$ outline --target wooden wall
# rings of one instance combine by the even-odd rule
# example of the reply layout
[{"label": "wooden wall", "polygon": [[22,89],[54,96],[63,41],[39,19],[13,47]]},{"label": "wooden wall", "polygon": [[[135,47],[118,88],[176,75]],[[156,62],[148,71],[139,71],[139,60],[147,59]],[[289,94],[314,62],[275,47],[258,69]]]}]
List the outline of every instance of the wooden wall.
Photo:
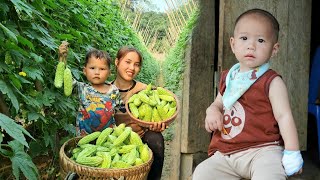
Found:
[{"label": "wooden wall", "polygon": [[[194,29],[191,42],[190,55],[186,59],[186,70],[185,70],[183,86],[184,86],[183,93],[182,119],[181,142],[181,153],[193,153],[199,151],[206,151],[210,138],[210,134],[205,131],[204,126],[205,110],[213,101],[213,95],[214,97],[213,88],[214,58],[215,36],[214,29],[215,25],[214,14],[214,1],[210,0],[200,0],[204,2],[200,6],[200,16],[198,20],[198,23]],[[208,31],[204,31],[205,28]]]},{"label": "wooden wall", "polygon": [[176,128],[178,128],[180,132],[180,151],[181,155],[180,158],[180,169],[173,172],[177,175],[170,176],[170,180],[176,180],[177,178],[183,180],[191,180],[192,173],[195,166],[207,157],[207,150],[210,140],[210,134],[204,128],[205,110],[213,101],[214,96],[213,85],[214,64],[215,34],[215,15],[214,11],[215,7],[215,0],[200,0],[200,16],[197,24],[193,31],[191,41],[186,50],[185,59],[186,66],[184,74],[182,103],[181,122]]}]

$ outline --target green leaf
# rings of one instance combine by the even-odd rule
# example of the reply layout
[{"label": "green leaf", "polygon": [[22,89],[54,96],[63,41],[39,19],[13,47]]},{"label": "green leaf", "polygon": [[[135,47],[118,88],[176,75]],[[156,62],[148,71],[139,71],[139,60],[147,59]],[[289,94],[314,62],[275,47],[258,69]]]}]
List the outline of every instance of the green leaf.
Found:
[{"label": "green leaf", "polygon": [[[3,135],[1,131],[0,132],[0,145],[2,143],[3,139]],[[1,150],[1,145],[0,148]]]},{"label": "green leaf", "polygon": [[0,60],[0,73],[4,72],[9,73],[11,73],[10,68],[5,62],[1,62]]},{"label": "green leaf", "polygon": [[36,62],[39,63],[43,62],[43,58],[40,56],[34,53],[30,53],[30,56],[33,57]]},{"label": "green leaf", "polygon": [[0,89],[3,94],[7,94],[7,95],[15,109],[16,109],[16,112],[18,112],[19,108],[19,104],[17,98],[14,94],[11,88],[7,86],[7,85],[4,81],[0,80]]},{"label": "green leaf", "polygon": [[20,179],[19,177],[20,171],[23,173],[27,180],[28,179],[39,179],[39,175],[38,170],[36,166],[32,161],[31,157],[26,153],[24,151],[23,145],[21,144],[17,141],[12,141],[8,143],[11,148],[14,152],[14,155],[10,158],[12,162],[12,165],[13,173],[16,179]]},{"label": "green leaf", "polygon": [[10,83],[18,89],[21,89],[22,86],[19,80],[15,75],[11,74],[10,76],[9,74]]},{"label": "green leaf", "polygon": [[3,156],[8,157],[8,158],[13,156],[13,152],[5,149],[0,149],[0,154]]},{"label": "green leaf", "polygon": [[31,112],[33,113],[28,113],[28,120],[31,121],[36,120],[40,118],[40,114],[36,113]]},{"label": "green leaf", "polygon": [[10,11],[9,10],[9,9],[8,5],[4,2],[0,2],[1,10],[1,11],[6,12]]},{"label": "green leaf", "polygon": [[31,17],[32,19],[32,12],[35,12],[32,8],[25,3],[19,0],[11,0],[11,1],[15,6],[15,8],[19,11],[23,11],[27,13],[27,15]]},{"label": "green leaf", "polygon": [[17,38],[20,44],[21,43],[23,45],[25,45],[29,47],[30,49],[35,50],[33,45],[32,42],[31,42],[25,38],[21,36],[18,36]]},{"label": "green leaf", "polygon": [[25,102],[27,104],[32,107],[38,108],[42,107],[41,106],[37,100],[38,99],[35,99],[30,96],[24,96]]},{"label": "green leaf", "polygon": [[76,38],[72,35],[70,34],[57,34],[56,37],[62,40],[72,40]]},{"label": "green leaf", "polygon": [[51,38],[39,38],[38,40],[44,45],[55,51],[57,47],[57,45],[54,41],[54,39],[50,37]]},{"label": "green leaf", "polygon": [[41,98],[41,103],[45,106],[50,107],[53,105],[51,104],[55,102],[53,94],[47,91],[46,90],[43,94],[43,96]]},{"label": "green leaf", "polygon": [[32,79],[34,80],[37,79],[41,81],[42,83],[43,81],[43,77],[42,79],[43,74],[41,70],[36,68],[37,67],[27,67],[23,68],[27,75],[28,76]]},{"label": "green leaf", "polygon": [[38,25],[40,24],[33,23],[31,24],[33,28],[34,29],[40,31],[43,35],[48,36],[50,36],[48,30],[42,26]]},{"label": "green leaf", "polygon": [[49,146],[49,143],[52,147],[54,145],[53,138],[53,136],[47,132],[44,132],[44,136],[45,146]]},{"label": "green leaf", "polygon": [[29,52],[27,51],[26,51],[18,46],[12,42],[8,42],[4,45],[9,49],[16,50],[17,51],[25,56],[28,56]]},{"label": "green leaf", "polygon": [[24,136],[24,134],[28,136],[33,139],[33,138],[29,133],[29,132],[24,129],[21,125],[16,124],[14,120],[5,115],[1,113],[0,114],[0,127],[4,129],[11,137],[18,141],[25,146],[28,147],[28,145]]},{"label": "green leaf", "polygon": [[30,148],[30,152],[29,150],[31,156],[34,157],[38,156],[44,153],[45,153],[46,149],[46,148],[43,143],[43,142],[39,140],[40,141],[33,141],[29,143]]},{"label": "green leaf", "polygon": [[67,131],[67,132],[71,132],[72,134],[76,134],[76,129],[74,125],[72,124],[64,124],[63,129]]},{"label": "green leaf", "polygon": [[18,42],[16,35],[2,24],[1,22],[0,25],[0,26],[6,35],[12,40],[16,43]]}]

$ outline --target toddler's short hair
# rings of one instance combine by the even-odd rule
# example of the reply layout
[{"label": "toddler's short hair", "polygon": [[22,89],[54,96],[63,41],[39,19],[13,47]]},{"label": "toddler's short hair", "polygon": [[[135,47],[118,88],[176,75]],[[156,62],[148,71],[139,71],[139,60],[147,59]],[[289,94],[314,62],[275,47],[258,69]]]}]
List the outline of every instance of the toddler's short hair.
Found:
[{"label": "toddler's short hair", "polygon": [[251,9],[247,11],[246,11],[239,16],[236,20],[234,26],[236,26],[239,20],[244,17],[248,15],[257,14],[268,19],[272,25],[273,27],[274,32],[276,39],[276,41],[278,41],[279,31],[280,29],[279,24],[276,18],[269,12],[265,10],[256,8],[255,9]]},{"label": "toddler's short hair", "polygon": [[111,57],[110,56],[106,51],[100,50],[93,48],[94,49],[90,49],[86,54],[85,59],[85,64],[86,66],[88,62],[91,57],[94,57],[102,60],[106,60],[107,62],[108,67],[110,68],[111,61]]}]

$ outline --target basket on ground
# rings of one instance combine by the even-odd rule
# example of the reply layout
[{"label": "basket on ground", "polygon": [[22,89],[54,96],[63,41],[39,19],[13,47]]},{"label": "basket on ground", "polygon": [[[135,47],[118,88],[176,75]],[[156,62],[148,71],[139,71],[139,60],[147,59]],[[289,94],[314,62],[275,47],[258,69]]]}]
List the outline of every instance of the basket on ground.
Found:
[{"label": "basket on ground", "polygon": [[140,165],[128,168],[116,169],[111,169],[92,167],[87,166],[79,164],[74,161],[70,159],[72,148],[76,147],[77,143],[82,137],[77,137],[67,140],[62,146],[59,153],[60,172],[60,176],[64,179],[69,172],[76,173],[79,177],[79,179],[94,179],[109,180],[114,179],[114,180],[118,179],[133,180],[146,180],[153,160],[153,155],[151,150],[149,150],[150,158],[147,162]]},{"label": "basket on ground", "polygon": [[[132,95],[129,99],[125,104],[126,111],[127,111],[131,119],[138,124],[143,127],[149,127],[155,123],[153,122],[161,122],[166,124],[167,125],[168,125],[173,122],[176,118],[180,110],[179,102],[177,96],[172,92],[164,88],[158,87],[153,89],[154,90],[155,90],[159,88],[166,93],[170,96],[174,98],[174,102],[175,106],[170,108],[175,108],[173,114],[158,121],[155,121],[152,119],[145,120],[136,115],[134,115],[134,112],[130,109],[133,108],[129,105],[133,103],[130,100],[130,98],[134,96],[139,94],[142,91],[139,91]],[[157,107],[158,110],[159,101],[156,105],[150,105],[153,110]],[[144,104],[144,102],[141,99],[142,103],[140,104]],[[152,115],[154,112],[155,111],[152,111]],[[142,96],[138,96],[136,97],[140,97]],[[149,103],[145,103],[146,104],[148,104]],[[141,90],[144,91],[146,90]],[[161,116],[160,112],[159,113]],[[150,96],[152,96],[151,94]],[[139,107],[138,108],[139,110]]]}]

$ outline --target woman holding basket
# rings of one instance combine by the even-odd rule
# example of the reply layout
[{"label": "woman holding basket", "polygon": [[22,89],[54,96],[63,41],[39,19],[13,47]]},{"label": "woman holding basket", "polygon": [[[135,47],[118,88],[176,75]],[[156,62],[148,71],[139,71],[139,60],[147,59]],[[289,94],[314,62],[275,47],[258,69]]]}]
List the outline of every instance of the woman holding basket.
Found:
[{"label": "woman holding basket", "polygon": [[[121,99],[125,102],[134,94],[146,88],[148,86],[141,82],[134,80],[140,71],[142,66],[142,61],[143,59],[141,54],[138,50],[133,47],[123,46],[125,47],[120,48],[118,52],[115,61],[116,73],[116,79],[112,83],[119,89],[120,93]],[[147,143],[149,147],[152,151],[154,156],[154,160],[149,173],[148,178],[150,180],[160,180],[162,172],[164,159],[164,139],[161,133],[163,131],[167,128],[166,124],[162,123],[156,122],[148,128],[142,127],[132,121],[128,113],[126,111],[124,103],[120,108],[120,110],[115,114],[116,124],[126,123],[125,124],[131,127],[133,131],[137,132],[141,137],[144,143]]]}]

